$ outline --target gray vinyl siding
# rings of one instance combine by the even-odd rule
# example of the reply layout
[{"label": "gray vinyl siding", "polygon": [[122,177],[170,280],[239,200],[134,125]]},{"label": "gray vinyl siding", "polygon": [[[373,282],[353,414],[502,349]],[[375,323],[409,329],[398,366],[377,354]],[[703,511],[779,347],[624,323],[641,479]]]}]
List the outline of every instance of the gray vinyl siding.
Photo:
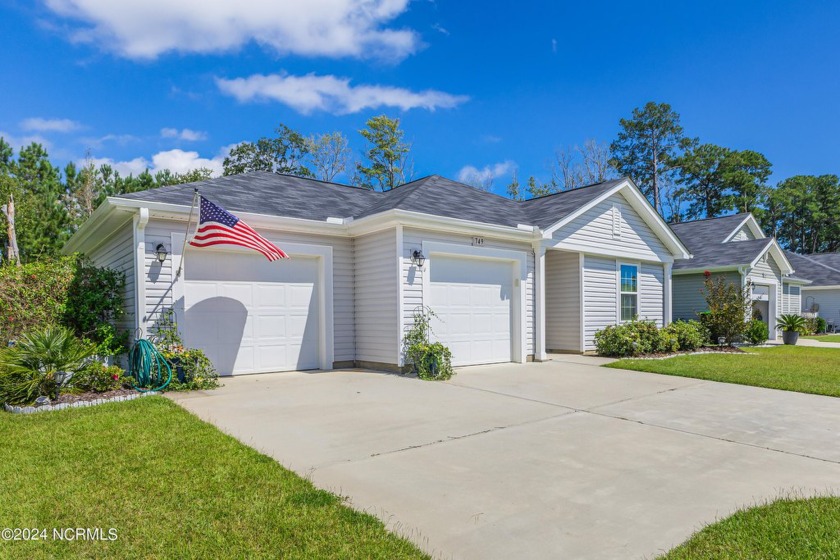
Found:
[{"label": "gray vinyl siding", "polygon": [[762,279],[775,279],[777,283],[776,288],[776,309],[770,311],[777,316],[783,312],[781,310],[783,301],[782,284],[782,276],[780,267],[777,264],[773,256],[768,251],[767,256],[767,262],[758,262],[748,273],[748,278],[751,277],[759,281]]},{"label": "gray vinyl siding", "polygon": [[664,310],[664,268],[662,264],[642,263],[639,278],[639,318],[645,320],[654,320],[659,327],[663,326]]},{"label": "gray vinyl siding", "polygon": [[126,280],[125,287],[123,308],[124,314],[117,324],[118,328],[129,330],[132,336],[135,328],[135,288],[136,282],[135,278],[133,221],[129,218],[126,223],[114,231],[112,235],[94,249],[86,254],[97,267],[105,267],[123,272]]},{"label": "gray vinyl siding", "polygon": [[740,227],[730,241],[741,241],[752,240],[757,238],[747,224]]},{"label": "gray vinyl siding", "polygon": [[840,325],[840,289],[814,290],[809,290],[803,287],[801,304],[803,311],[809,311],[813,303],[819,304],[818,315],[828,321],[833,321],[833,325]]},{"label": "gray vinyl siding", "polygon": [[607,326],[617,324],[617,287],[616,260],[612,258],[605,258],[586,255],[584,259],[583,281],[584,311],[584,350],[594,350],[594,336],[596,332]]},{"label": "gray vinyl siding", "polygon": [[[662,262],[671,258],[671,253],[631,205],[627,201],[622,194],[617,193],[587,211],[553,234],[554,242],[575,245],[568,249],[597,254],[608,250],[618,255],[628,255],[638,259]],[[615,228],[614,221],[613,206],[620,212],[620,228]]]},{"label": "gray vinyl siding", "polygon": [[356,325],[356,360],[361,361],[393,365],[398,364],[400,351],[398,339],[396,335],[399,331],[398,286],[397,275],[398,265],[397,238],[396,229],[393,228],[355,238],[355,303]]},{"label": "gray vinyl siding", "polygon": [[[350,239],[338,237],[261,231],[259,232],[282,249],[284,243],[296,243],[331,246],[333,250],[333,277],[334,361],[351,361],[355,359],[355,316],[354,293],[353,243]],[[163,265],[158,264],[154,252],[158,243],[162,243],[172,252],[172,232],[185,234],[185,224],[181,222],[173,222],[161,220],[151,220],[145,229],[146,253],[145,257],[146,299],[146,329],[154,330],[155,324],[161,313],[174,305],[171,288],[175,271],[171,269],[171,258],[167,259]],[[182,248],[178,247],[174,250],[180,253]]]},{"label": "gray vinyl siding", "polygon": [[[706,311],[707,305],[703,293],[704,277],[701,273],[682,275],[674,275],[672,279],[672,298],[673,320],[696,320],[700,312]],[[741,274],[735,271],[730,272],[714,273],[713,278],[724,276],[726,280],[741,286]]]},{"label": "gray vinyl siding", "polygon": [[[446,243],[468,246],[472,245],[472,237],[464,234],[453,234],[406,227],[403,231],[403,269],[401,274],[403,295],[403,317],[404,327],[411,326],[414,309],[424,304],[422,289],[424,272],[411,264],[410,257],[413,250],[421,249],[423,241]],[[489,248],[525,251],[527,264],[526,297],[525,306],[526,316],[526,355],[532,355],[534,351],[534,255],[531,245],[498,240],[486,236],[483,247]]]},{"label": "gray vinyl siding", "polygon": [[581,348],[580,309],[580,283],[581,275],[579,254],[575,253],[549,250],[546,254],[546,348],[550,351],[554,350],[579,352]]},{"label": "gray vinyl siding", "polygon": [[800,285],[792,285],[788,283],[784,283],[782,293],[782,313],[789,314],[791,313],[798,314],[803,310],[802,295],[802,290]]}]

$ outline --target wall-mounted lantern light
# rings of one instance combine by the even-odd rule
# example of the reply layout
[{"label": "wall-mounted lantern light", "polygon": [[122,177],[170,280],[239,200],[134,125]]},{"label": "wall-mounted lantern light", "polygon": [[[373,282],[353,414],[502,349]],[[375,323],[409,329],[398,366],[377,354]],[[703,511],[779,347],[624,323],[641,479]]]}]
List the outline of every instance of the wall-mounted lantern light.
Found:
[{"label": "wall-mounted lantern light", "polygon": [[166,247],[162,244],[158,244],[155,250],[155,254],[157,259],[161,265],[165,261],[168,254]]},{"label": "wall-mounted lantern light", "polygon": [[414,250],[411,255],[411,262],[419,268],[422,268],[425,262],[426,258],[420,250]]}]

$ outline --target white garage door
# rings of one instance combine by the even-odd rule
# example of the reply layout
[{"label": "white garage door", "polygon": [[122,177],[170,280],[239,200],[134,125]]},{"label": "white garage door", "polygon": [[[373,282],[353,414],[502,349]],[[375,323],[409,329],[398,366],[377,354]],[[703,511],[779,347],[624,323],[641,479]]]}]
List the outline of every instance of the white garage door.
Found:
[{"label": "white garage door", "polygon": [[184,270],[184,317],[181,321],[185,345],[203,349],[222,375],[293,370],[316,369],[319,365],[318,261],[313,258],[296,258],[272,262],[257,254],[199,250],[194,250],[187,253]]},{"label": "white garage door", "polygon": [[507,362],[512,360],[511,331],[512,265],[503,261],[480,260],[455,257],[434,256],[430,260],[430,306],[438,317],[432,323],[435,338],[449,347],[453,355],[453,364],[460,365]]}]

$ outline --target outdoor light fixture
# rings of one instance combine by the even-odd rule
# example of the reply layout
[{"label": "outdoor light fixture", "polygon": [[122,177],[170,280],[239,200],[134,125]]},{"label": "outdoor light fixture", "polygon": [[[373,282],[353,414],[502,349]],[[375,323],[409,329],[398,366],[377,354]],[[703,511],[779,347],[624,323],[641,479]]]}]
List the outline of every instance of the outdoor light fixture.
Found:
[{"label": "outdoor light fixture", "polygon": [[411,262],[419,268],[422,268],[425,262],[426,258],[420,250],[414,250],[411,255]]},{"label": "outdoor light fixture", "polygon": [[157,259],[161,264],[165,261],[168,254],[165,246],[162,243],[157,245],[155,252]]}]

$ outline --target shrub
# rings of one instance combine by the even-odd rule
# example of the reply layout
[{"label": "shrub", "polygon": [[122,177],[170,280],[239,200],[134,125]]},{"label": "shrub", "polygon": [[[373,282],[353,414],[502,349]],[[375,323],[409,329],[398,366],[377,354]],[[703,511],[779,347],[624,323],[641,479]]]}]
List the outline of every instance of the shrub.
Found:
[{"label": "shrub", "polygon": [[[172,367],[172,379],[166,389],[170,391],[207,390],[219,387],[218,378],[218,373],[212,363],[201,349],[193,349],[173,348],[160,351]],[[178,380],[178,366],[183,369],[183,381]]]},{"label": "shrub", "polygon": [[698,321],[690,320],[692,321],[677,321],[670,324],[662,330],[672,334],[676,337],[679,350],[688,351],[693,351],[709,343],[709,333],[705,326]]},{"label": "shrub", "polygon": [[748,323],[744,334],[747,341],[753,344],[762,344],[768,340],[769,334],[768,325],[761,320],[753,319]]},{"label": "shrub", "polygon": [[595,333],[595,341],[597,352],[604,356],[619,357],[634,356],[659,352],[668,353],[678,350],[678,336],[673,332],[663,329],[659,329],[654,322],[634,320],[617,326],[609,326]]},{"label": "shrub", "polygon": [[108,366],[98,361],[93,361],[73,376],[70,382],[71,387],[81,391],[100,392],[104,392],[117,390],[131,384],[131,379],[126,377],[123,369],[118,366]]},{"label": "shrub", "polygon": [[69,326],[77,337],[85,338],[100,346],[98,351],[104,355],[112,355],[123,352],[128,333],[118,333],[114,325],[123,314],[123,292],[125,285],[125,276],[121,272],[93,266],[90,261],[79,255],[43,260],[25,264],[21,266],[0,266],[0,346],[6,346],[10,340],[18,340],[27,333],[58,325]]},{"label": "shrub", "polygon": [[777,320],[777,329],[789,332],[795,331],[801,333],[806,330],[806,320],[798,314],[782,314]]},{"label": "shrub", "polygon": [[712,341],[716,342],[721,336],[728,343],[732,343],[744,333],[746,328],[746,318],[751,312],[752,306],[751,295],[748,288],[742,288],[734,283],[727,281],[724,277],[720,277],[715,280],[708,271],[703,274],[705,275],[703,294],[709,310],[700,314],[700,319],[704,326],[709,330]]},{"label": "shrub", "polygon": [[828,328],[827,322],[824,318],[820,317],[813,318],[809,318],[805,319],[805,325],[804,329],[802,333],[803,335],[824,333]]},{"label": "shrub", "polygon": [[13,404],[33,402],[39,396],[55,397],[58,389],[55,376],[59,372],[66,372],[74,375],[85,367],[87,361],[94,350],[76,338],[70,329],[63,327],[49,327],[24,336],[14,347],[4,349],[0,355],[0,400]]},{"label": "shrub", "polygon": [[413,325],[405,333],[403,340],[403,345],[407,363],[413,366],[415,373],[423,380],[444,380],[449,379],[455,374],[451,364],[451,351],[440,342],[430,343],[428,338],[432,332],[431,321],[435,314],[430,308],[420,308],[415,309]]}]

